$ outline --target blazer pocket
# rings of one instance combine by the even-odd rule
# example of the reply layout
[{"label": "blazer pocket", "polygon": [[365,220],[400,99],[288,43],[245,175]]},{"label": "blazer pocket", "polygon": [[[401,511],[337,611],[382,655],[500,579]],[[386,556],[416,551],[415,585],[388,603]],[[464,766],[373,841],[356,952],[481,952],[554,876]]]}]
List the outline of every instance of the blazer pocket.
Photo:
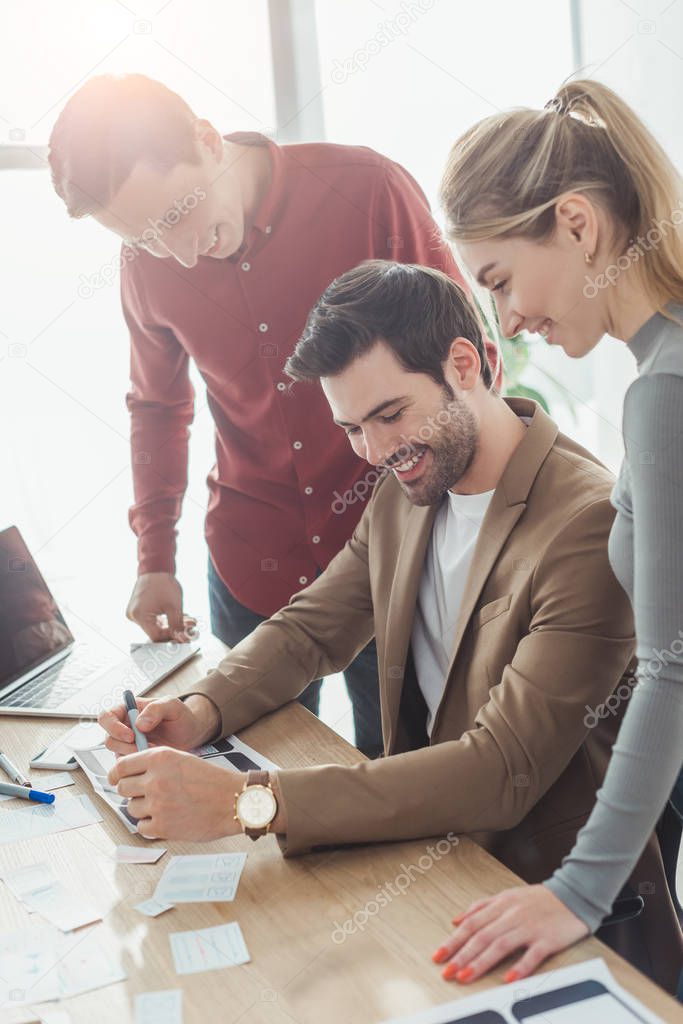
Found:
[{"label": "blazer pocket", "polygon": [[508,610],[510,606],[512,598],[512,593],[504,596],[486,604],[473,615],[472,621],[474,630],[480,629],[479,628]]}]

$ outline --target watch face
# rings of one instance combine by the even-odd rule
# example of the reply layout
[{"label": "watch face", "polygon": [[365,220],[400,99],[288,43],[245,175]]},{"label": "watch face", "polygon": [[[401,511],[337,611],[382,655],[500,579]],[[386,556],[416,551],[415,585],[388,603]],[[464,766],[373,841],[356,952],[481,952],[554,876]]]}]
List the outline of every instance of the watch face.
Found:
[{"label": "watch face", "polygon": [[275,798],[271,790],[264,786],[256,785],[248,787],[244,792],[239,794],[236,805],[236,811],[239,818],[245,828],[262,828],[269,824],[275,816],[277,808]]}]

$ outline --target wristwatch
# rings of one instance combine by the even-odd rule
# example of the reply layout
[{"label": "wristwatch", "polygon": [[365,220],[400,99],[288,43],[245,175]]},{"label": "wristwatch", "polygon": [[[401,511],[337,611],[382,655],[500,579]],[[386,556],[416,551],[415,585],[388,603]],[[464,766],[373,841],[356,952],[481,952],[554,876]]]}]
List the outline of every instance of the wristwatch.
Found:
[{"label": "wristwatch", "polygon": [[269,773],[265,771],[249,771],[243,789],[235,796],[234,811],[234,820],[239,821],[246,836],[254,840],[268,833],[271,824],[276,816],[278,808],[277,801],[269,780]]}]

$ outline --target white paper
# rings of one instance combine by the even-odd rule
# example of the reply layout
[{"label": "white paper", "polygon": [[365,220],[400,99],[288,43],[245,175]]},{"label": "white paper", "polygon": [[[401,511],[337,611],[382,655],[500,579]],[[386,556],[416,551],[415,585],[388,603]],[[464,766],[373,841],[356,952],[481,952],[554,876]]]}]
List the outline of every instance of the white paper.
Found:
[{"label": "white paper", "polygon": [[0,812],[0,844],[40,837],[102,821],[102,817],[96,811],[87,794],[72,798],[57,798],[53,804],[37,804],[25,809],[13,809]]},{"label": "white paper", "polygon": [[182,1024],[182,990],[174,989],[137,994],[135,998],[135,1024]]},{"label": "white paper", "polygon": [[[73,785],[75,781],[69,772],[55,772],[54,774],[42,777],[34,784],[30,788],[44,792],[51,792],[57,789]],[[0,802],[19,798],[4,794],[0,794]]]},{"label": "white paper", "polygon": [[116,762],[116,755],[103,746],[90,750],[74,750],[73,754],[83,770],[97,795],[106,802],[125,826],[130,833],[138,833],[137,822],[127,811],[128,799],[117,794],[116,787],[111,786],[107,779],[108,772]]},{"label": "white paper", "polygon": [[184,856],[176,856],[171,859],[156,887],[153,897],[158,901],[176,904],[178,903],[233,900],[246,859],[246,853],[228,853]]},{"label": "white paper", "polygon": [[25,904],[29,911],[38,913],[51,923],[63,931],[70,931],[101,919],[102,915],[91,905],[84,901],[80,894],[69,890],[55,875],[50,865],[43,863],[20,867],[3,875],[3,880],[15,897]]},{"label": "white paper", "polygon": [[591,981],[602,983],[607,993],[557,1009],[543,1011],[523,1019],[530,1024],[592,1024],[663,1024],[665,1023],[617,983],[603,959],[597,958],[570,966],[533,975],[518,982],[498,987],[405,1017],[391,1019],[383,1024],[465,1024],[476,1013],[497,1011],[506,1024],[519,1024],[518,1018],[513,1015],[511,1007],[522,1000],[548,993],[582,982]]},{"label": "white paper", "polygon": [[154,847],[142,847],[127,845],[120,845],[116,847],[115,858],[118,863],[137,864],[152,864],[157,862],[166,852],[166,848]]},{"label": "white paper", "polygon": [[44,1008],[37,1014],[40,1024],[71,1024],[72,1019],[65,1009],[58,1007]]},{"label": "white paper", "polygon": [[89,749],[102,745],[107,735],[105,730],[95,721],[86,721],[80,722],[65,734],[61,739],[61,743],[72,751],[76,750]]},{"label": "white paper", "polygon": [[77,894],[67,889],[60,881],[56,881],[42,889],[26,894],[23,901],[29,909],[39,914],[51,923],[65,932],[71,931],[101,919],[102,915],[96,908],[86,902]]},{"label": "white paper", "polygon": [[178,974],[187,974],[220,969],[231,966],[247,963],[250,959],[239,924],[234,921],[226,924],[194,931],[171,933],[170,939],[175,968]]},{"label": "white paper", "polygon": [[146,916],[151,917],[156,917],[168,910],[173,908],[173,904],[162,903],[152,898],[151,898],[136,905],[134,908]]},{"label": "white paper", "polygon": [[61,772],[56,772],[48,776],[40,777],[39,784],[33,787],[48,793],[58,789],[74,785],[75,781],[74,776],[69,772],[63,771]]},{"label": "white paper", "polygon": [[108,985],[126,979],[114,944],[105,940],[105,933],[98,927],[81,932],[64,934],[50,927],[40,925],[0,935],[0,962],[3,966],[0,982],[0,1009],[58,1000]]},{"label": "white paper", "polygon": [[[55,740],[46,748],[42,755],[42,759],[56,763],[67,763],[73,756],[74,749],[89,749],[102,745],[106,737],[106,731],[95,721],[84,721],[79,723],[66,733]],[[38,766],[32,765],[31,770]]]},{"label": "white paper", "polygon": [[48,877],[54,879],[52,869],[47,863],[36,863],[5,871],[1,876],[4,883],[18,900],[22,901],[24,892],[39,888],[43,885]]}]

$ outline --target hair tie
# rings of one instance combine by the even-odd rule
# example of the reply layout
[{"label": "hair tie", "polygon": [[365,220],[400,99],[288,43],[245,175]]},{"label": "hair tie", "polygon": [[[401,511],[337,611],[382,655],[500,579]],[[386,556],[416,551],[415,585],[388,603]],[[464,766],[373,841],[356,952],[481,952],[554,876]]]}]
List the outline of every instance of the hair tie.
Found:
[{"label": "hair tie", "polygon": [[560,115],[567,115],[569,111],[561,97],[555,96],[545,104],[543,109],[552,111]]}]

